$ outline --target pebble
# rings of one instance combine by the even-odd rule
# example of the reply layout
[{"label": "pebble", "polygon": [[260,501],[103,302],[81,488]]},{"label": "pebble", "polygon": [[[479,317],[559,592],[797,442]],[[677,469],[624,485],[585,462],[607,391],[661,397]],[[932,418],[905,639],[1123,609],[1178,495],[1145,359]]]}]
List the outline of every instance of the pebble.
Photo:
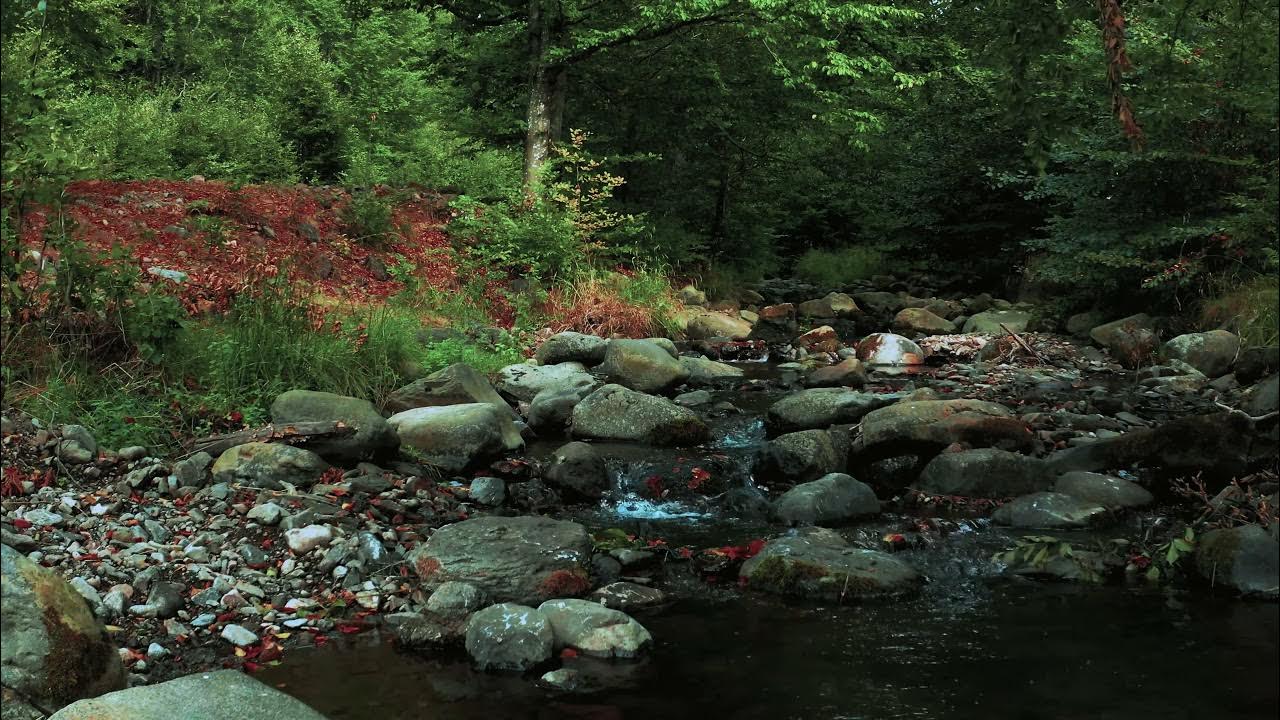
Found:
[{"label": "pebble", "polygon": [[333,531],[329,526],[319,525],[309,525],[302,528],[297,528],[286,531],[286,540],[290,549],[297,554],[304,554],[318,547],[326,546],[333,540]]},{"label": "pebble", "polygon": [[284,515],[284,510],[278,505],[269,502],[264,504],[256,506],[248,511],[246,517],[267,526],[274,526],[278,524]]},{"label": "pebble", "polygon": [[221,638],[239,647],[244,647],[256,643],[259,639],[256,634],[241,626],[236,624],[227,624],[222,630],[220,634]]},{"label": "pebble", "polygon": [[169,651],[159,643],[151,642],[146,651],[146,658],[154,660],[169,654]]},{"label": "pebble", "polygon": [[192,627],[202,628],[213,624],[217,619],[217,615],[210,613],[202,613],[194,618],[191,622]]},{"label": "pebble", "polygon": [[38,508],[25,511],[23,518],[38,527],[43,526],[57,526],[62,524],[64,520],[63,515],[43,509]]}]

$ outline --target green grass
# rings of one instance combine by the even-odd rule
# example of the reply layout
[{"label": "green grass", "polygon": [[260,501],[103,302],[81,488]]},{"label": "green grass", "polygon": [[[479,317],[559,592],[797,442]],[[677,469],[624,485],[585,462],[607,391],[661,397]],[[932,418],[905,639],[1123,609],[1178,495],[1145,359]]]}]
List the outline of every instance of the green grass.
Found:
[{"label": "green grass", "polygon": [[1280,275],[1264,275],[1222,293],[1204,304],[1201,320],[1205,327],[1216,327],[1227,323],[1232,330],[1241,336],[1243,347],[1270,346],[1280,343]]},{"label": "green grass", "polygon": [[887,260],[881,251],[868,247],[855,246],[834,250],[809,250],[797,261],[794,272],[797,278],[824,287],[841,287],[883,272],[887,266]]}]

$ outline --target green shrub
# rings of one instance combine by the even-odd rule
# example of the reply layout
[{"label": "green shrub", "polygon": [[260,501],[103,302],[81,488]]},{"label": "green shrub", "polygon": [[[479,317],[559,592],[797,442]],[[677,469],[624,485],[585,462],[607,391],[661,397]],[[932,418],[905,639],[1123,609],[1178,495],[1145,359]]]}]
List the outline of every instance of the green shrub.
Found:
[{"label": "green shrub", "polygon": [[826,250],[814,249],[807,251],[796,263],[794,272],[798,278],[819,286],[832,288],[845,286],[883,272],[886,267],[886,258],[882,252],[874,248],[859,246],[853,246],[835,250]]},{"label": "green shrub", "polygon": [[346,234],[358,243],[371,247],[380,248],[389,244],[396,230],[393,220],[393,204],[388,198],[380,197],[372,190],[360,190],[352,194],[350,201],[342,209],[340,214],[345,226]]},{"label": "green shrub", "polygon": [[455,363],[465,363],[480,372],[488,374],[496,372],[502,368],[523,361],[523,356],[518,348],[510,345],[500,344],[491,348],[478,343],[456,339],[446,339],[427,345],[421,357],[421,368],[426,372],[433,372]]},{"label": "green shrub", "polygon": [[1214,327],[1229,323],[1232,330],[1240,335],[1245,347],[1276,345],[1280,340],[1280,277],[1272,275],[1258,277],[1238,287],[1226,291],[1205,303],[1202,313],[1202,324],[1207,327]]}]

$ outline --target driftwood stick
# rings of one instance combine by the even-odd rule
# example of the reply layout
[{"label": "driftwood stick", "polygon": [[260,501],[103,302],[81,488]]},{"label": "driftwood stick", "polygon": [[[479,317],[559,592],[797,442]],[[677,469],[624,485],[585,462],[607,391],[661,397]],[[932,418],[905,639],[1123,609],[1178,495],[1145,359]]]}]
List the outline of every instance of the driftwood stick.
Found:
[{"label": "driftwood stick", "polygon": [[1035,350],[1022,338],[1003,323],[998,324],[1007,333],[1025,350],[1043,364],[1047,361]]},{"label": "driftwood stick", "polygon": [[272,424],[265,427],[209,436],[195,440],[190,451],[184,457],[203,451],[215,457],[231,447],[252,442],[273,442],[291,445],[301,445],[313,440],[345,437],[355,433],[355,428],[338,421],[308,421],[306,422]]},{"label": "driftwood stick", "polygon": [[1244,417],[1249,421],[1254,424],[1267,421],[1280,416],[1280,411],[1273,411],[1260,416],[1250,416],[1243,410],[1229,406],[1215,399],[1214,404],[1230,413]]}]

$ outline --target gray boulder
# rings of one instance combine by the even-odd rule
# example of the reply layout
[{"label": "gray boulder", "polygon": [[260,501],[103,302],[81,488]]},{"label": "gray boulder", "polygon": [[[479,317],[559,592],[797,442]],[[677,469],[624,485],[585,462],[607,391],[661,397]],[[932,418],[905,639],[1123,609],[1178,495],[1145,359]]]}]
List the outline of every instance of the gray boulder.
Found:
[{"label": "gray boulder", "polygon": [[514,412],[493,387],[485,376],[464,363],[455,363],[394,391],[387,397],[386,408],[392,414],[415,408],[477,403],[490,404],[514,416]]},{"label": "gray boulder", "polygon": [[589,591],[588,564],[593,545],[585,527],[579,524],[540,517],[490,517],[472,519],[440,527],[429,539],[415,547],[408,558],[426,589],[434,589],[450,581],[468,582],[499,602],[537,603],[552,598],[580,595]]},{"label": "gray boulder", "polygon": [[781,521],[789,525],[833,525],[843,523],[858,517],[879,514],[880,505],[873,490],[867,485],[843,473],[831,473],[817,480],[801,484],[789,490],[774,502],[774,512]]},{"label": "gray boulder", "polygon": [[588,600],[572,599],[554,599],[541,604],[538,609],[551,623],[556,647],[569,647],[589,656],[609,658],[634,658],[643,653],[652,643],[652,637],[647,629],[625,613]]},{"label": "gray boulder", "polygon": [[518,430],[507,413],[487,403],[415,408],[393,415],[388,421],[400,437],[402,443],[419,451],[426,462],[451,472],[458,472],[480,461],[522,448],[524,443]]},{"label": "gray boulder", "polygon": [[354,435],[308,442],[307,449],[329,461],[339,463],[359,461],[386,451],[394,450],[399,444],[398,437],[372,403],[367,400],[330,393],[296,389],[280,394],[270,407],[273,424],[315,421],[339,421],[356,430]]},{"label": "gray boulder", "polygon": [[609,382],[644,393],[653,393],[667,391],[686,381],[690,374],[673,355],[655,343],[647,340],[614,340],[608,345],[603,362],[596,369],[607,376]]},{"label": "gray boulder", "polygon": [[564,362],[552,365],[540,365],[518,364],[505,367],[500,371],[497,389],[502,393],[518,401],[529,402],[540,392],[549,388],[584,388],[598,386],[599,382],[589,374],[580,362]]},{"label": "gray boulder", "polygon": [[42,707],[54,709],[83,697],[97,695],[125,687],[125,671],[116,650],[84,598],[56,572],[41,567],[7,544],[0,549],[0,683]]},{"label": "gray boulder", "polygon": [[1213,330],[1208,332],[1184,334],[1177,336],[1166,342],[1162,349],[1161,354],[1164,359],[1184,361],[1208,377],[1215,378],[1226,374],[1232,367],[1240,350],[1240,337],[1226,330]]},{"label": "gray boulder", "polygon": [[170,720],[178,716],[185,720],[246,720],[250,718],[270,718],[274,720],[325,720],[325,717],[298,700],[254,679],[239,670],[219,670],[185,676],[153,685],[138,686],[77,702],[54,714],[50,720]]},{"label": "gray boulder", "polygon": [[858,435],[853,444],[853,455],[864,462],[906,455],[916,455],[928,458],[955,442],[978,447],[1032,448],[1034,437],[1023,421],[1015,417],[1009,409],[999,404],[978,400],[956,399],[952,400],[905,400],[870,412],[862,420]]},{"label": "gray boulder", "polygon": [[601,587],[592,592],[589,597],[592,602],[612,609],[624,611],[632,611],[648,609],[660,606],[667,602],[666,595],[660,589],[625,581],[617,581]]},{"label": "gray boulder", "polygon": [[557,449],[543,473],[544,480],[549,484],[572,495],[588,499],[598,499],[609,489],[610,483],[608,471],[605,461],[593,447],[583,442],[571,442]]},{"label": "gray boulder", "polygon": [[537,350],[535,358],[539,365],[554,365],[567,362],[574,362],[589,366],[594,366],[602,361],[609,341],[596,336],[568,331],[556,334],[546,340]]},{"label": "gray boulder", "polygon": [[842,388],[814,388],[804,390],[789,396],[773,404],[767,412],[766,424],[771,433],[784,433],[800,430],[825,428],[836,424],[855,423],[868,413],[891,402],[880,395],[858,392]]},{"label": "gray boulder", "polygon": [[305,488],[315,484],[330,466],[320,456],[306,449],[282,444],[253,442],[229,448],[218,457],[212,468],[213,482],[218,483],[238,483],[251,486],[278,490],[283,488],[283,483]]},{"label": "gray boulder", "polygon": [[917,593],[922,583],[921,575],[903,560],[882,552],[851,547],[837,535],[828,531],[799,533],[769,541],[759,554],[742,564],[739,575],[749,588],[776,594],[839,602],[901,598]]},{"label": "gray boulder", "polygon": [[907,334],[926,335],[949,334],[955,331],[954,323],[924,308],[904,308],[894,317],[893,326],[896,331]]},{"label": "gray boulder", "polygon": [[1274,598],[1280,594],[1280,550],[1274,526],[1269,530],[1257,525],[1245,525],[1237,527],[1212,530],[1200,537],[1194,556],[1196,569],[1201,576],[1215,586],[1224,586],[1243,594]]},{"label": "gray boulder", "polygon": [[500,506],[506,498],[506,482],[502,478],[492,477],[478,477],[473,479],[470,485],[470,496],[475,502],[492,507]]},{"label": "gray boulder", "polygon": [[997,498],[1011,497],[1047,490],[1053,486],[1056,475],[1044,460],[994,448],[983,448],[972,450],[939,454],[926,465],[916,485],[920,489],[933,494],[968,497]]},{"label": "gray boulder", "polygon": [[780,479],[785,482],[794,483],[808,482],[837,471],[844,466],[847,441],[842,448],[836,443],[831,431],[823,429],[813,429],[784,434],[770,441],[765,452],[764,472],[767,477]]},{"label": "gray boulder", "polygon": [[709,385],[741,378],[745,374],[742,369],[703,357],[682,356],[677,360],[688,375],[687,382],[693,385]]},{"label": "gray boulder", "polygon": [[992,515],[992,520],[997,524],[1021,528],[1054,529],[1088,527],[1107,515],[1106,509],[1092,502],[1057,492],[1038,492],[1019,497],[999,507]]},{"label": "gray boulder", "polygon": [[804,378],[804,384],[808,387],[850,387],[859,388],[866,384],[867,378],[866,369],[862,362],[855,357],[850,357],[838,363],[816,369]]},{"label": "gray boulder", "polygon": [[434,613],[447,614],[472,612],[480,609],[486,604],[487,600],[484,592],[475,586],[465,582],[447,582],[442,584],[433,591],[429,597],[426,604],[428,610]]},{"label": "gray boulder", "polygon": [[883,317],[892,317],[906,306],[906,301],[898,294],[880,291],[857,292],[852,296],[860,305],[875,315]]},{"label": "gray boulder", "polygon": [[1258,417],[1274,412],[1280,408],[1280,375],[1272,375],[1245,392],[1240,408],[1251,416]]},{"label": "gray boulder", "polygon": [[820,299],[801,302],[797,307],[798,314],[805,317],[828,319],[833,318],[847,318],[862,314],[854,298],[842,293],[832,292]]},{"label": "gray boulder", "polygon": [[963,333],[999,335],[1008,334],[1001,326],[1002,323],[1014,332],[1025,332],[1031,319],[1031,313],[1011,310],[991,310],[971,315],[963,325]]},{"label": "gray boulder", "polygon": [[710,436],[709,428],[697,414],[666,399],[632,390],[612,383],[597,390],[582,400],[573,410],[572,433],[575,437],[637,442],[655,445],[690,445],[706,441]]},{"label": "gray boulder", "polygon": [[540,391],[529,404],[527,421],[529,426],[540,433],[561,433],[572,421],[573,408],[590,392],[591,388],[561,387],[552,387]]},{"label": "gray boulder", "polygon": [[1096,344],[1109,350],[1112,356],[1122,365],[1129,368],[1135,368],[1146,362],[1158,346],[1159,338],[1155,328],[1155,320],[1148,315],[1140,313],[1097,326],[1089,332],[1089,336]]},{"label": "gray boulder", "polygon": [[752,325],[743,319],[716,312],[707,312],[691,318],[686,329],[686,336],[691,340],[702,340],[714,338],[725,338],[731,340],[745,340],[751,333]]},{"label": "gray boulder", "polygon": [[480,669],[526,671],[550,659],[554,648],[554,634],[550,623],[544,615],[533,607],[511,603],[501,603],[481,610],[472,615],[467,624],[465,642],[467,651]]},{"label": "gray boulder", "polygon": [[889,333],[874,333],[862,339],[856,347],[856,357],[867,365],[875,367],[882,366],[894,367],[919,365],[924,362],[925,352],[913,341],[900,335]]},{"label": "gray boulder", "polygon": [[1111,476],[1095,473],[1078,471],[1065,473],[1059,477],[1054,486],[1054,492],[1068,495],[1084,501],[1111,509],[1124,509],[1142,507],[1150,504],[1153,500],[1152,494],[1134,482]]},{"label": "gray boulder", "polygon": [[88,429],[81,425],[69,424],[61,428],[62,437],[57,450],[59,458],[68,463],[75,464],[83,464],[91,462],[97,457],[98,447],[96,441]]}]

